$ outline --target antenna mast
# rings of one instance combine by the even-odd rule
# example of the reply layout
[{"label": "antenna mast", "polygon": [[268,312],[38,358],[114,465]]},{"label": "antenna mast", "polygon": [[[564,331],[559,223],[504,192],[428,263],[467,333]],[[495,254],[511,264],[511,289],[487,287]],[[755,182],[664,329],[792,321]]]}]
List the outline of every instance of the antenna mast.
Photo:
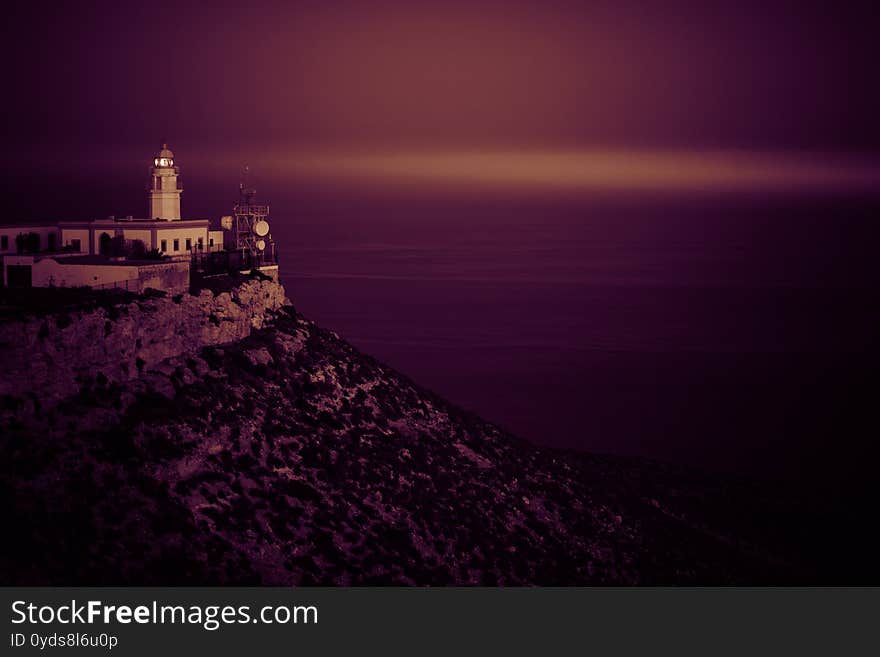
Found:
[{"label": "antenna mast", "polygon": [[233,209],[233,227],[235,248],[240,251],[245,251],[254,256],[262,258],[267,250],[270,257],[274,252],[274,243],[269,232],[269,224],[267,220],[269,213],[269,205],[255,202],[256,190],[251,187],[249,166],[245,166],[242,173],[242,177],[239,187],[239,198]]}]

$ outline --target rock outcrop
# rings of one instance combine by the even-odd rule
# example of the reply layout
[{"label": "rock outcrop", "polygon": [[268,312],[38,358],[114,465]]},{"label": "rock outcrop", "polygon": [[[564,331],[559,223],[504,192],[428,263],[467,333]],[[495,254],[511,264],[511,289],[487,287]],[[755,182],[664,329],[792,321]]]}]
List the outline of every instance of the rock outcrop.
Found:
[{"label": "rock outcrop", "polygon": [[205,346],[236,342],[247,337],[253,329],[261,328],[286,301],[283,286],[272,280],[253,278],[218,294],[205,288],[197,295],[148,295],[125,304],[39,317],[23,317],[19,320],[0,323],[0,360],[3,364],[3,377],[0,381],[0,396],[11,395],[28,399],[45,407],[78,392],[85,381],[100,377],[113,381],[125,381],[136,378],[169,359],[196,353]]}]

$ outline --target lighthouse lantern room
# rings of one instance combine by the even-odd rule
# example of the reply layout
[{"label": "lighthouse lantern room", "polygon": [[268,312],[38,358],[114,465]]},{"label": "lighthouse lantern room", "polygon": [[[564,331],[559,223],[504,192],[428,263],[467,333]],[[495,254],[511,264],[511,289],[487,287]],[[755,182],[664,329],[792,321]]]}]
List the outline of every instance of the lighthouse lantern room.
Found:
[{"label": "lighthouse lantern room", "polygon": [[179,169],[174,163],[174,153],[163,143],[161,150],[154,158],[151,170],[151,188],[149,194],[149,219],[158,220],[177,221],[181,220],[181,211],[180,196],[182,192],[178,185]]}]

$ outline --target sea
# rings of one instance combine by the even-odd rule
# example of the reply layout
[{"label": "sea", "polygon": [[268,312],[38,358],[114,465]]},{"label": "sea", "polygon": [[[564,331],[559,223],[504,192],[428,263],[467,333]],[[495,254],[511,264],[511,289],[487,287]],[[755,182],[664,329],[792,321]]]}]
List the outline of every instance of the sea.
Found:
[{"label": "sea", "polygon": [[275,193],[272,232],[279,246],[283,284],[299,311],[431,390],[520,436],[541,445],[661,460],[714,471],[833,487],[846,486],[864,476],[876,451],[878,335],[877,257],[880,198],[798,194],[665,196],[602,195],[547,199],[497,195],[307,191],[294,189]]}]

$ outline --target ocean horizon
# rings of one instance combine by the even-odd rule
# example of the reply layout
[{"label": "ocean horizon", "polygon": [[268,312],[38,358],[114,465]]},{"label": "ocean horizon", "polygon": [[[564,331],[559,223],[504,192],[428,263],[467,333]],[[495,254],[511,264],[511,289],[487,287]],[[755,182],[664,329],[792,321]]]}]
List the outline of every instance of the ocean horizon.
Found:
[{"label": "ocean horizon", "polygon": [[857,405],[859,390],[843,391],[867,376],[878,323],[878,304],[869,291],[875,280],[868,238],[873,235],[880,198],[833,198],[775,195],[762,197],[640,198],[629,195],[569,198],[563,202],[521,199],[433,197],[429,195],[293,195],[273,221],[287,293],[302,312],[428,388],[538,444],[682,462],[707,469],[792,480],[815,478],[821,472],[837,481],[849,473],[828,471],[837,451],[860,438],[841,431],[868,413],[858,406],[842,417],[842,395]]}]

